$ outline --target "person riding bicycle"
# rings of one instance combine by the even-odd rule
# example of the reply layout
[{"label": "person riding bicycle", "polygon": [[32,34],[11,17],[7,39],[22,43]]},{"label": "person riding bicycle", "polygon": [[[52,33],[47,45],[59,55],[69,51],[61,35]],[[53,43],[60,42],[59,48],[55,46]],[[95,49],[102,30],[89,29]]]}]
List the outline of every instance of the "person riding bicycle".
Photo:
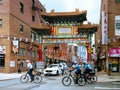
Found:
[{"label": "person riding bicycle", "polygon": [[29,76],[30,76],[32,82],[34,79],[33,70],[33,66],[30,62],[30,60],[26,60],[27,64],[27,68]]},{"label": "person riding bicycle", "polygon": [[81,74],[81,65],[79,64],[81,64],[80,60],[79,62],[73,65],[72,64],[72,68],[71,66],[70,69],[71,71],[75,70],[74,75],[75,80],[75,84],[78,84],[78,75]]},{"label": "person riding bicycle", "polygon": [[84,72],[84,73],[87,77],[88,75],[92,70],[92,69],[88,62],[83,62],[83,68],[85,69]]}]

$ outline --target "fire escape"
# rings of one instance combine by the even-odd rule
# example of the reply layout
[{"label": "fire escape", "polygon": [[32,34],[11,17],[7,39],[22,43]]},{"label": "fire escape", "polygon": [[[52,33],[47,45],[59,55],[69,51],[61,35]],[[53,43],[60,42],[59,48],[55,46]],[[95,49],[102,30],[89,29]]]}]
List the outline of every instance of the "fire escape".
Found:
[{"label": "fire escape", "polygon": [[36,12],[36,10],[39,16],[39,18],[41,25],[43,28],[39,28],[43,30],[39,30],[39,32],[37,32],[41,35],[50,35],[51,34],[50,29],[49,31],[47,27],[49,27],[49,26],[46,22],[41,16],[41,12],[45,11],[45,8],[41,5],[42,4],[37,1],[35,3],[35,0],[32,0],[32,8],[33,12]]}]

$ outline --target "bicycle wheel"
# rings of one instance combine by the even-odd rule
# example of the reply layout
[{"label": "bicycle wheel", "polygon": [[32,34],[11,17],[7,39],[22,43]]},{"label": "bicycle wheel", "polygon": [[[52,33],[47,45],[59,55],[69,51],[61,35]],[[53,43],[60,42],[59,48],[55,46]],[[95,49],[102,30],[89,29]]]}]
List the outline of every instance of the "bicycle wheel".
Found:
[{"label": "bicycle wheel", "polygon": [[91,75],[91,81],[93,82],[97,82],[97,76],[95,75]]},{"label": "bicycle wheel", "polygon": [[42,81],[42,76],[38,75],[35,75],[34,78],[34,82],[37,83],[41,83]]},{"label": "bicycle wheel", "polygon": [[94,80],[96,83],[98,79],[96,75],[94,75]]},{"label": "bicycle wheel", "polygon": [[78,80],[78,85],[81,86],[85,86],[86,84],[85,78],[80,77]]},{"label": "bicycle wheel", "polygon": [[23,83],[24,83],[28,82],[29,78],[27,75],[22,75],[20,78],[20,82]]},{"label": "bicycle wheel", "polygon": [[62,83],[64,86],[69,86],[70,85],[72,81],[70,77],[66,76],[64,78],[63,76]]},{"label": "bicycle wheel", "polygon": [[90,75],[89,74],[86,78],[86,80],[88,84],[92,84],[93,82],[92,78],[93,79],[94,78]]}]

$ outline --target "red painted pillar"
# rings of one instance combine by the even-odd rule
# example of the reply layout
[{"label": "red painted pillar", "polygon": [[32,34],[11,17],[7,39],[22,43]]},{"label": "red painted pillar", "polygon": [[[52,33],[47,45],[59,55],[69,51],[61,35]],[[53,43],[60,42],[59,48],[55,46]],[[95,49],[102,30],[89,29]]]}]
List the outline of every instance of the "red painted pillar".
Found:
[{"label": "red painted pillar", "polygon": [[42,44],[39,44],[39,50],[38,54],[39,52],[39,57],[38,61],[43,61],[42,52]]},{"label": "red painted pillar", "polygon": [[87,42],[86,44],[87,50],[87,62],[90,62],[91,56],[91,50],[90,43]]}]

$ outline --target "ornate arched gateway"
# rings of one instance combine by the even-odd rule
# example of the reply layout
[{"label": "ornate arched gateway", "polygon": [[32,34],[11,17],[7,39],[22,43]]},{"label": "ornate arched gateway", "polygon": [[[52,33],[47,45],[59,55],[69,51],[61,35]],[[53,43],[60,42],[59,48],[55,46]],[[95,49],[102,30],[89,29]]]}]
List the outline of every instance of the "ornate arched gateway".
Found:
[{"label": "ornate arched gateway", "polygon": [[[54,10],[53,9],[50,13],[44,12],[41,13],[41,17],[46,21],[47,27],[44,27],[41,25],[33,29],[38,33],[39,38],[40,46],[42,45],[44,49],[43,48],[44,53],[47,47],[47,58],[51,59],[49,60],[45,63],[49,62],[50,63],[54,62],[65,61],[67,62],[69,58],[69,52],[71,47],[70,43],[77,43],[79,46],[79,52],[82,58],[88,60],[86,61],[90,61],[91,59],[91,40],[92,34],[94,34],[97,30],[98,25],[92,24],[88,22],[87,24],[84,24],[85,21],[87,21],[86,15],[87,13],[87,11],[80,11],[77,8],[75,12],[54,12]],[[40,62],[42,59],[43,58],[40,58]]]}]

